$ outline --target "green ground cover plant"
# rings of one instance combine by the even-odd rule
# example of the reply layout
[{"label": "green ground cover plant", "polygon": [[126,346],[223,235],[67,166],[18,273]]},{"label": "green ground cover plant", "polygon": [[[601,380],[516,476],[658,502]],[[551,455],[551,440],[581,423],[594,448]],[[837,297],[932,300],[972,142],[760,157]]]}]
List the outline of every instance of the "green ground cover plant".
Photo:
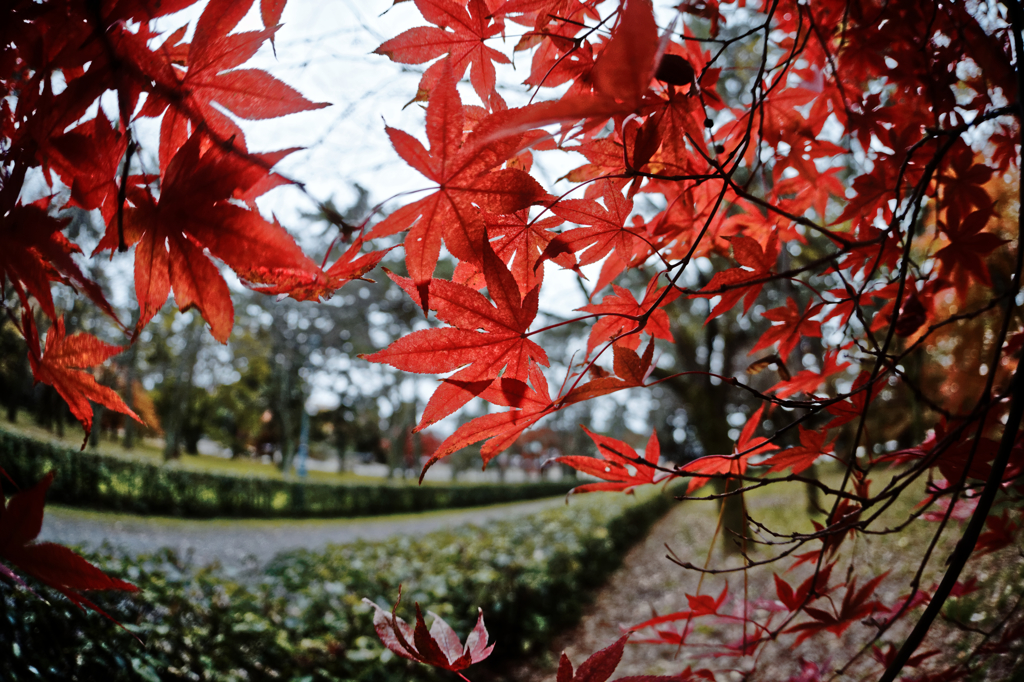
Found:
[{"label": "green ground cover plant", "polygon": [[402,613],[410,613],[413,601],[443,617],[461,634],[473,628],[479,606],[484,609],[491,638],[499,644],[488,664],[492,672],[511,659],[540,652],[555,632],[576,621],[596,588],[618,565],[623,555],[674,502],[668,493],[649,491],[634,497],[605,495],[573,499],[569,505],[523,518],[380,542],[361,542],[314,551],[283,552],[261,570],[232,572],[215,566],[196,567],[169,551],[132,559],[102,551],[89,557],[105,571],[138,584],[141,594],[127,600],[110,593],[96,597],[98,605],[123,624],[123,630],[95,612],[84,613],[59,597],[45,601],[23,590],[5,590],[0,602],[0,659],[7,662],[0,674],[2,681],[75,679],[137,680],[399,680],[439,678],[438,671],[394,657],[373,635],[372,614],[363,597],[389,608],[402,586]]}]

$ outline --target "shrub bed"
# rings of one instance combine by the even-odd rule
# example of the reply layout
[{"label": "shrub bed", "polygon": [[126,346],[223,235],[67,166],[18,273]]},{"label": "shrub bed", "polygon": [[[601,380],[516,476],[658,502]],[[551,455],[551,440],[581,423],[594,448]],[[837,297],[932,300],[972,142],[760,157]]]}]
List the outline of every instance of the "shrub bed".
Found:
[{"label": "shrub bed", "polygon": [[409,513],[438,509],[478,506],[553,496],[566,492],[578,482],[534,482],[510,485],[488,483],[420,486],[385,482],[378,484],[339,484],[291,481],[184,470],[72,449],[0,430],[0,465],[21,488],[29,487],[50,470],[57,472],[48,499],[71,505],[141,514],[157,514],[190,517],[344,517]]},{"label": "shrub bed", "polygon": [[[50,604],[5,584],[0,601],[0,679],[15,681],[40,679],[169,680],[357,680],[362,682],[419,679],[450,679],[431,669],[396,657],[384,649],[373,632],[371,612],[360,600],[364,596],[389,607],[403,585],[402,615],[409,619],[414,601],[445,618],[464,639],[475,621],[477,605],[483,608],[492,641],[499,643],[491,660],[481,665],[500,671],[501,661],[537,653],[556,631],[576,621],[594,590],[618,565],[627,547],[644,537],[651,524],[674,504],[665,492],[652,492],[638,499],[610,494],[573,499],[572,505],[517,519],[374,543],[362,542],[315,551],[284,552],[258,573],[230,575],[215,566],[198,569],[184,564],[170,551],[133,560],[110,555],[90,556],[105,570],[139,585],[141,594],[130,600],[97,593],[96,601],[127,628],[122,631],[98,614],[81,612],[62,598],[47,594]],[[487,669],[470,669],[474,681],[487,678]]]}]

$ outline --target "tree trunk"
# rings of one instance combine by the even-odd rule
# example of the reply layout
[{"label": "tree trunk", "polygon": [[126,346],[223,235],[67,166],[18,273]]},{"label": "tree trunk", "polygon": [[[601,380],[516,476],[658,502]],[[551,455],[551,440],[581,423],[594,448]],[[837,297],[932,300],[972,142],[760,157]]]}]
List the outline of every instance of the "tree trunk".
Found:
[{"label": "tree trunk", "polygon": [[[809,515],[817,515],[823,513],[823,509],[821,503],[821,491],[817,486],[811,483],[805,483],[807,496],[806,503],[807,511]],[[819,465],[813,463],[802,475],[819,481]]]},{"label": "tree trunk", "polygon": [[93,404],[93,427],[89,439],[89,446],[94,449],[97,448],[100,440],[103,416],[105,411],[103,406],[98,404]]},{"label": "tree trunk", "polygon": [[287,474],[291,468],[295,453],[295,446],[290,408],[292,370],[291,361],[287,354],[286,343],[281,331],[285,323],[279,314],[280,306],[274,306],[273,311],[274,349],[275,359],[284,358],[282,362],[276,362],[277,388],[275,399],[275,410],[280,428],[280,447],[282,455],[279,466],[282,473]]},{"label": "tree trunk", "polygon": [[[664,385],[674,393],[687,412],[689,424],[693,427],[703,455],[730,455],[734,450],[724,412],[729,401],[729,385],[706,376],[674,377]],[[673,322],[673,334],[676,350],[677,366],[685,371],[711,372],[714,357],[721,357],[722,363],[719,373],[727,378],[733,374],[732,359],[741,340],[741,334],[727,325],[720,325],[718,319],[712,320],[702,327],[692,330],[682,327],[681,320],[694,318],[677,310],[670,317]],[[720,510],[722,517],[721,546],[725,554],[734,555],[742,552],[750,533],[742,497],[735,495],[722,499]],[[719,494],[726,492],[725,480],[716,479],[712,489]],[[663,378],[675,373],[656,369],[653,376]],[[740,487],[739,482],[729,481],[729,491]],[[721,347],[716,351],[716,339]]]},{"label": "tree trunk", "polygon": [[[126,403],[129,408],[134,411],[136,404],[134,393],[137,369],[138,349],[140,343],[137,342],[131,345],[126,357],[126,382],[127,386],[126,395]],[[135,444],[136,428],[135,420],[125,415],[124,420],[124,431],[122,444],[125,449],[133,449]]]},{"label": "tree trunk", "polygon": [[205,324],[198,313],[194,313],[193,319],[187,332],[188,338],[185,348],[179,360],[173,401],[166,429],[166,439],[164,451],[164,461],[180,458],[183,438],[183,428],[193,381],[194,368],[197,360]]}]

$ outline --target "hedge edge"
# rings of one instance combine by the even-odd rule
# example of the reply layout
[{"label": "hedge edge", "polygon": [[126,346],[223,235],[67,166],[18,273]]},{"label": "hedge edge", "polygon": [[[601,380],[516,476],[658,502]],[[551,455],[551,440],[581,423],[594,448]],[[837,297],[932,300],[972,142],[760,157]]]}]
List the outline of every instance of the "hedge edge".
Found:
[{"label": "hedge edge", "polygon": [[21,489],[31,486],[50,470],[57,473],[47,499],[68,505],[146,515],[164,515],[199,518],[220,517],[255,518],[337,518],[412,513],[440,509],[472,507],[548,497],[566,493],[576,482],[537,482],[509,485],[483,483],[435,486],[344,484],[279,480],[167,468],[148,462],[127,460],[92,452],[83,452],[0,430],[0,465]]}]

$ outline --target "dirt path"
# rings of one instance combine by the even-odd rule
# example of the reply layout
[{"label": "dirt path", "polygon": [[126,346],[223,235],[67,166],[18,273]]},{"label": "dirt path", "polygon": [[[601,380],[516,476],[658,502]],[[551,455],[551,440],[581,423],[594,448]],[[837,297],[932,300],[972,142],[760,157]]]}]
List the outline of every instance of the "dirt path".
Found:
[{"label": "dirt path", "polygon": [[[763,599],[770,604],[777,596],[773,573],[777,572],[795,586],[813,570],[809,564],[787,572],[790,561],[751,569],[745,581],[742,572],[707,577],[700,586],[698,572],[682,568],[666,558],[669,548],[681,562],[704,565],[718,516],[706,502],[685,502],[672,509],[625,558],[622,566],[603,586],[577,626],[554,639],[548,654],[508,673],[506,680],[517,682],[549,682],[554,679],[559,654],[564,650],[576,667],[595,652],[613,643],[630,627],[656,616],[689,610],[686,594],[719,596],[728,581],[728,595],[721,612],[741,617],[741,602]],[[742,644],[742,628],[719,621],[706,619],[695,623],[687,646],[680,650],[677,645],[642,643],[655,635],[651,628],[634,633],[612,678],[648,675],[677,675],[689,666],[727,672],[725,679],[742,679],[735,670],[751,667],[749,658],[710,658],[698,644],[704,642]],[[751,679],[792,680],[801,674],[802,657],[812,661],[843,664],[857,653],[874,628],[865,622],[852,625],[840,638],[827,633],[793,648],[792,639],[763,649],[758,660],[759,675]],[[905,561],[905,556],[918,556],[931,536],[925,531],[907,548],[885,536],[860,538],[837,557],[837,573],[856,563],[877,575],[884,570],[903,577],[880,586],[874,597],[887,604],[896,604],[917,563]],[[808,530],[802,513],[786,511],[804,492],[796,487],[789,496],[766,495],[747,502],[752,515],[773,527]],[[948,642],[933,627],[931,644],[922,645],[922,650],[950,647],[963,633],[947,629]],[[841,679],[861,679],[874,660],[867,655]],[[737,557],[725,559],[717,548],[710,564],[719,568],[740,565]],[[889,631],[891,641],[900,642],[913,622],[913,618]],[[938,579],[944,564],[933,560],[934,570],[922,580],[927,585]],[[939,557],[949,554],[958,536],[954,533],[941,547]],[[683,622],[661,626],[667,630],[681,631]],[[761,559],[768,557],[767,550],[761,549],[754,555]],[[801,527],[794,526],[793,518],[800,518]],[[756,614],[762,622],[768,611]]]},{"label": "dirt path", "polygon": [[[695,585],[692,575],[666,559],[666,544],[678,553],[707,548],[715,526],[705,523],[704,515],[691,515],[686,503],[677,506],[654,526],[648,536],[627,554],[622,566],[599,592],[578,625],[554,640],[546,666],[539,661],[514,673],[512,678],[520,682],[548,682],[554,678],[554,668],[559,653],[565,651],[576,667],[592,653],[612,643],[623,634],[622,628],[644,621],[652,616],[652,609],[662,614],[686,609],[685,592],[692,592]],[[612,679],[629,675],[659,675],[676,674],[687,666],[675,658],[675,646],[629,645]]]},{"label": "dirt path", "polygon": [[55,505],[47,505],[40,539],[94,549],[106,542],[134,554],[152,552],[163,547],[169,547],[184,555],[191,552],[194,561],[201,564],[217,561],[228,567],[250,567],[263,564],[280,551],[302,548],[314,549],[330,543],[339,544],[361,539],[378,540],[401,534],[420,534],[469,523],[478,524],[491,520],[524,515],[563,504],[565,497],[493,506],[418,514],[333,520],[187,520],[159,517],[144,517],[83,510]]},{"label": "dirt path", "polygon": [[[715,530],[717,515],[701,502],[689,502],[678,505],[654,526],[648,536],[628,553],[621,567],[600,590],[578,625],[555,639],[545,660],[539,659],[510,673],[508,679],[517,682],[549,682],[554,679],[559,654],[564,650],[577,667],[593,653],[613,643],[630,627],[654,616],[688,610],[686,593],[697,594],[699,578],[695,572],[685,570],[666,558],[669,547],[681,560],[703,565]],[[612,678],[647,675],[677,675],[690,664],[695,668],[705,667],[706,661],[700,661],[699,650],[685,649],[681,653],[676,645],[644,644],[637,641],[653,635],[651,628],[635,634]],[[751,595],[763,594],[774,596],[770,571],[750,580],[747,589]],[[721,576],[705,580],[698,593],[718,596],[726,580]],[[743,591],[742,575],[733,574],[729,576],[730,594]],[[711,563],[720,565],[724,558],[717,549]]]}]

